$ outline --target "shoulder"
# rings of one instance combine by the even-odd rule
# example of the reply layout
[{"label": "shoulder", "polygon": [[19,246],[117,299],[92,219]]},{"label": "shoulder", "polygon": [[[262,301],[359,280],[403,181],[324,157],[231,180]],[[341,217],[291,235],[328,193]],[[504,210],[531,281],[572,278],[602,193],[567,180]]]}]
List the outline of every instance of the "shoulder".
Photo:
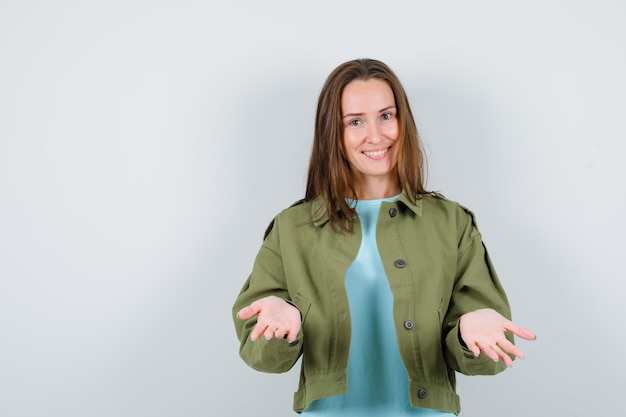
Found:
[{"label": "shoulder", "polygon": [[462,230],[469,227],[477,230],[477,225],[474,212],[457,201],[450,199],[438,192],[431,192],[420,197],[425,215],[431,218],[439,218],[439,220],[445,219],[450,222],[454,222],[458,229]]},{"label": "shoulder", "polygon": [[283,222],[288,222],[293,221],[302,222],[303,218],[309,219],[311,215],[312,205],[315,203],[311,201],[307,201],[304,199],[300,199],[281,211],[275,218],[279,218]]},{"label": "shoulder", "polygon": [[421,195],[420,199],[425,208],[438,208],[442,210],[454,212],[459,212],[464,213],[468,215],[473,215],[472,211],[458,202],[449,198],[438,192],[430,192],[430,193]]},{"label": "shoulder", "polygon": [[278,223],[283,228],[289,228],[293,226],[305,224],[310,220],[312,207],[313,202],[300,199],[278,213],[272,220],[266,229],[264,236],[264,240],[275,227]]}]

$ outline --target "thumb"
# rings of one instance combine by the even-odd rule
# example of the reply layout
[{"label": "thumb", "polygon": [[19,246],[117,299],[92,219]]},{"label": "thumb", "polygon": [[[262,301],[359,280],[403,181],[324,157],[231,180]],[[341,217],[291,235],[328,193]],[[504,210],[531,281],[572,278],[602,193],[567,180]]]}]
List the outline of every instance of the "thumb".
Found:
[{"label": "thumb", "polygon": [[516,334],[517,336],[526,340],[536,340],[536,336],[531,330],[521,327]]},{"label": "thumb", "polygon": [[507,330],[519,337],[523,339],[530,340],[534,340],[536,339],[536,335],[530,330],[526,328],[511,323],[510,327],[509,325],[507,329]]},{"label": "thumb", "polygon": [[248,306],[241,309],[237,314],[237,318],[241,320],[246,320],[256,315],[260,312],[260,308],[255,304],[257,303],[252,303],[252,304]]}]

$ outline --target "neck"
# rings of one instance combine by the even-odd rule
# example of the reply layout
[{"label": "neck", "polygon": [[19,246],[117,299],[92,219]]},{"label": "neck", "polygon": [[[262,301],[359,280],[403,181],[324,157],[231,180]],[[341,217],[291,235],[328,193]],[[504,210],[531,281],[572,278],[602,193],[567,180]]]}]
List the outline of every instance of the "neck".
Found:
[{"label": "neck", "polygon": [[370,200],[386,198],[395,196],[401,193],[401,187],[397,179],[397,178],[393,181],[381,178],[380,180],[372,179],[365,182],[359,182],[353,186],[358,200]]}]

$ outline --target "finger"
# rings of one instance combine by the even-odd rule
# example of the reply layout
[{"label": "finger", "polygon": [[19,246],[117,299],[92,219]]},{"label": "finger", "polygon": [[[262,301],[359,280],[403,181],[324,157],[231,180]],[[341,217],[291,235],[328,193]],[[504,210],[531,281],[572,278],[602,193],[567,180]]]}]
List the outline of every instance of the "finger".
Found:
[{"label": "finger", "polygon": [[[513,362],[511,358],[504,350],[499,344],[497,344],[491,348],[497,353],[498,357],[498,361],[502,361],[507,367],[511,367],[513,364]],[[513,344],[511,346],[514,348]]]},{"label": "finger", "polygon": [[300,323],[296,323],[290,325],[288,324],[278,327],[274,333],[275,338],[288,340],[286,341],[290,343],[294,342],[297,338],[300,328]]},{"label": "finger", "polygon": [[286,339],[290,338],[294,338],[297,336],[298,332],[299,329],[294,326],[283,326],[276,329],[275,333],[275,337],[278,338]]},{"label": "finger", "polygon": [[510,325],[506,326],[506,330],[523,339],[528,340],[534,340],[536,339],[536,335],[530,330],[526,328],[516,325],[515,324],[511,322]]},{"label": "finger", "polygon": [[502,362],[508,367],[512,367],[513,366],[513,362],[511,358],[505,353],[501,351],[499,357]]},{"label": "finger", "polygon": [[467,348],[473,353],[475,357],[478,357],[480,354],[481,350],[479,346],[475,343],[465,343],[467,344]]},{"label": "finger", "polygon": [[266,331],[267,327],[268,326],[258,323],[257,323],[250,335],[251,340],[255,341],[256,340]]},{"label": "finger", "polygon": [[505,339],[505,340],[498,342],[498,344],[503,351],[516,357],[517,357],[524,360],[525,356],[522,350],[513,344],[509,341]]},{"label": "finger", "polygon": [[498,352],[493,347],[488,344],[481,344],[479,345],[481,352],[494,361],[497,362],[500,360],[500,356]]},{"label": "finger", "polygon": [[524,328],[519,328],[517,332],[514,332],[514,334],[523,339],[528,340],[536,340],[536,335],[531,330]]},{"label": "finger", "polygon": [[260,310],[257,303],[255,302],[243,308],[237,313],[237,317],[241,320],[246,320],[258,314],[259,314]]},{"label": "finger", "polygon": [[269,327],[267,327],[264,333],[263,333],[266,340],[269,340],[275,337],[276,333],[276,330]]},{"label": "finger", "polygon": [[516,357],[515,353],[523,354],[518,348],[505,338],[502,338],[502,340],[495,341],[494,345],[489,345],[489,348],[498,356],[495,358],[491,355],[487,355],[496,362],[501,361],[508,367],[510,367],[513,365],[513,361],[507,352],[511,353]]},{"label": "finger", "polygon": [[299,331],[299,326],[294,326],[296,327],[287,328],[287,330],[283,331],[283,336],[282,336],[286,341],[290,343],[294,342],[297,338]]}]

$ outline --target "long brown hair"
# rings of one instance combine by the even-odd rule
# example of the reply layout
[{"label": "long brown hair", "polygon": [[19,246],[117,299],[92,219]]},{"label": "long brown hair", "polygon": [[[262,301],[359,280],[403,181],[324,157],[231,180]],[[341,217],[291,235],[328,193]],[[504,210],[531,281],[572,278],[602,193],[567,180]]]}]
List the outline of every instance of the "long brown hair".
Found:
[{"label": "long brown hair", "polygon": [[354,80],[378,79],[387,83],[394,95],[399,127],[399,143],[397,168],[400,185],[410,201],[414,203],[421,194],[425,194],[425,160],[416,126],[405,91],[397,77],[387,65],[380,61],[371,59],[359,59],[346,62],[337,67],[328,77],[319,96],[316,114],[313,145],[310,159],[305,197],[307,201],[319,198],[323,203],[319,212],[314,214],[313,222],[327,216],[332,226],[337,225],[344,231],[349,231],[350,220],[354,214],[354,209],[346,202],[346,198],[356,199],[356,194],[352,185],[350,169],[344,150],[341,99],[345,87]]}]

